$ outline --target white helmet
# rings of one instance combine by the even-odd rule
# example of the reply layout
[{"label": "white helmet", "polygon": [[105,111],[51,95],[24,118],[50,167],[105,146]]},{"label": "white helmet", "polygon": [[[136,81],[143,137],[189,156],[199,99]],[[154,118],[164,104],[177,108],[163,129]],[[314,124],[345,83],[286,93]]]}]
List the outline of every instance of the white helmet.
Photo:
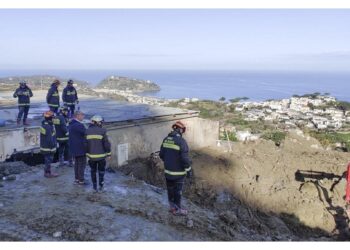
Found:
[{"label": "white helmet", "polygon": [[101,117],[103,116],[98,115],[94,115],[91,119],[91,123],[92,122],[100,123],[104,121],[105,120]]}]

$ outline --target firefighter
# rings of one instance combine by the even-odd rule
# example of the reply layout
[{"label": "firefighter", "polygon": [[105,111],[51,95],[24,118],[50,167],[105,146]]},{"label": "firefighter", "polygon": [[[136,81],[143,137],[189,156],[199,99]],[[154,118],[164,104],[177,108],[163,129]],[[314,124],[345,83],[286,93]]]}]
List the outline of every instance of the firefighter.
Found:
[{"label": "firefighter", "polygon": [[84,177],[84,173],[86,165],[86,151],[85,147],[86,143],[86,128],[82,122],[84,119],[84,114],[80,111],[76,111],[72,120],[69,124],[68,128],[69,132],[69,152],[72,158],[74,156],[75,165],[74,163],[75,180],[75,184],[81,185],[85,185]]},{"label": "firefighter", "polygon": [[22,81],[18,84],[20,84],[20,87],[16,89],[16,90],[13,95],[14,98],[18,98],[18,105],[19,111],[17,119],[17,125],[19,125],[23,115],[23,125],[29,125],[27,122],[27,118],[30,106],[30,99],[33,95],[32,91],[31,90],[27,85],[25,81]]},{"label": "firefighter", "polygon": [[68,79],[67,85],[64,89],[62,95],[62,99],[64,103],[64,105],[68,107],[69,111],[69,117],[71,118],[75,111],[75,105],[79,103],[77,92],[74,86],[73,85],[74,82],[71,78],[69,81]]},{"label": "firefighter", "polygon": [[68,158],[70,168],[71,166],[72,168],[72,160],[70,156],[69,157],[69,152],[68,139],[69,139],[68,135],[69,135],[67,126],[68,120],[68,112],[69,112],[67,107],[61,107],[59,113],[56,117],[53,118],[53,124],[54,122],[56,132],[58,145],[59,145],[58,150],[59,166],[64,166],[64,162],[65,158]]},{"label": "firefighter", "polygon": [[44,176],[48,178],[55,177],[59,176],[56,174],[51,172],[51,163],[52,165],[54,155],[56,151],[56,147],[57,145],[55,129],[53,123],[52,119],[53,121],[54,114],[52,111],[48,111],[44,113],[44,119],[41,126],[40,131],[40,148],[41,154],[45,155],[44,156],[45,162]]},{"label": "firefighter", "polygon": [[181,200],[182,190],[184,182],[185,177],[191,178],[192,176],[191,161],[189,157],[189,149],[186,140],[182,136],[186,130],[186,126],[182,122],[178,121],[172,125],[173,131],[164,139],[160,149],[160,158],[163,160],[165,169],[165,176],[167,187],[169,204],[170,206],[169,212],[175,215],[187,215],[188,211],[181,206]]},{"label": "firefighter", "polygon": [[93,185],[93,189],[97,192],[97,181],[96,174],[98,170],[99,182],[99,191],[104,191],[104,178],[106,163],[106,157],[110,158],[111,154],[111,145],[109,141],[106,133],[106,129],[102,127],[103,123],[103,118],[98,115],[94,115],[91,119],[91,123],[89,127],[86,132],[87,152],[87,156],[89,160],[89,164],[91,169],[91,177]]},{"label": "firefighter", "polygon": [[53,81],[50,88],[48,91],[46,99],[50,110],[56,114],[58,113],[58,111],[60,104],[58,88],[59,84],[60,86],[60,81],[56,79],[56,80]]}]

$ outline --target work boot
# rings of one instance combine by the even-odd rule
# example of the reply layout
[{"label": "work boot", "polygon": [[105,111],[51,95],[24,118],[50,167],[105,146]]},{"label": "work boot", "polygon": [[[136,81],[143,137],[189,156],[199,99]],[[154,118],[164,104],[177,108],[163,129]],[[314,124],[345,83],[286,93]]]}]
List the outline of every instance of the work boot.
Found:
[{"label": "work boot", "polygon": [[46,173],[43,175],[47,178],[51,178],[58,177],[58,174],[54,173]]},{"label": "work boot", "polygon": [[64,160],[64,156],[62,157],[61,155],[59,158],[59,167],[63,167],[65,165]]},{"label": "work boot", "polygon": [[23,120],[23,125],[28,126],[31,124],[26,121],[28,120]]},{"label": "work boot", "polygon": [[176,212],[173,212],[173,215],[178,216],[187,216],[188,214],[188,210],[187,210],[183,208],[179,208],[174,211]]},{"label": "work boot", "polygon": [[106,191],[104,187],[105,186],[100,186],[99,188],[99,192],[105,192]]}]

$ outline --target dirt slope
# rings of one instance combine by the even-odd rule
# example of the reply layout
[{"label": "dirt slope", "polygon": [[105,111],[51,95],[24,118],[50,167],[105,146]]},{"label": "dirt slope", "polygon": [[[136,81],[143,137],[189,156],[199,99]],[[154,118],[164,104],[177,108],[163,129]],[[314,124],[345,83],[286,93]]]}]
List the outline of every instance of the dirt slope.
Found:
[{"label": "dirt slope", "polygon": [[[345,179],[339,178],[323,178],[329,174],[342,175],[350,158],[348,153],[333,151],[328,151],[322,148],[318,141],[297,131],[290,133],[280,147],[276,147],[272,141],[260,140],[255,142],[239,143],[234,144],[231,152],[225,152],[227,148],[209,148],[198,151],[192,152],[193,166],[196,178],[194,183],[186,187],[185,196],[198,204],[215,209],[215,202],[221,194],[228,193],[253,210],[255,218],[262,224],[268,220],[268,214],[273,213],[282,219],[281,228],[285,228],[294,233],[299,237],[312,237],[326,233],[330,235],[335,239],[346,240],[350,238],[348,230],[348,222],[344,212]],[[139,166],[135,163],[123,168],[124,172],[145,180],[155,185],[164,186],[163,174],[162,170],[163,166],[160,162],[154,171],[149,169],[145,172],[145,166]],[[319,171],[323,174],[313,173],[312,178],[306,178],[302,181],[296,179],[295,175],[298,170],[311,171]],[[233,210],[235,205],[218,208],[218,211]],[[249,225],[250,221],[244,224]]]}]

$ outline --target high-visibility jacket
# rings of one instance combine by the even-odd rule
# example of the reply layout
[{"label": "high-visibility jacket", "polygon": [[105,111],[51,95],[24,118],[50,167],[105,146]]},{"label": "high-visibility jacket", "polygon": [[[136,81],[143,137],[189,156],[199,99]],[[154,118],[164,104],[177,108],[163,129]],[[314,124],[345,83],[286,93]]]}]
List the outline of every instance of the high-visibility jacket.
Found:
[{"label": "high-visibility jacket", "polygon": [[58,88],[57,85],[53,83],[48,91],[46,99],[47,100],[47,104],[51,107],[56,107],[57,109],[60,105],[59,96]]},{"label": "high-visibility jacket", "polygon": [[62,99],[65,105],[69,106],[74,105],[75,105],[77,100],[78,100],[78,97],[76,89],[72,86],[68,86],[64,88],[62,95]]},{"label": "high-visibility jacket", "polygon": [[174,180],[185,177],[188,171],[191,171],[191,161],[189,157],[189,149],[186,141],[179,132],[173,131],[163,140],[160,150],[160,158],[164,161],[165,173],[165,177],[170,180]]},{"label": "high-visibility jacket", "polygon": [[13,95],[14,98],[17,98],[18,96],[18,105],[21,106],[29,106],[30,104],[30,97],[34,96],[31,90],[28,86],[27,86],[23,88],[21,87],[17,88]]},{"label": "high-visibility jacket", "polygon": [[92,161],[98,161],[104,159],[108,156],[111,156],[111,145],[108,139],[107,133],[106,129],[96,125],[92,124],[91,124],[87,130],[86,132],[87,152],[87,157]]},{"label": "high-visibility jacket", "polygon": [[66,119],[62,113],[59,114],[59,115],[54,118],[53,119],[53,123],[55,126],[56,134],[56,138],[58,142],[68,142],[69,136]]},{"label": "high-visibility jacket", "polygon": [[40,129],[40,152],[43,154],[51,154],[55,153],[57,144],[56,137],[55,129],[53,124],[52,121],[43,120]]}]

